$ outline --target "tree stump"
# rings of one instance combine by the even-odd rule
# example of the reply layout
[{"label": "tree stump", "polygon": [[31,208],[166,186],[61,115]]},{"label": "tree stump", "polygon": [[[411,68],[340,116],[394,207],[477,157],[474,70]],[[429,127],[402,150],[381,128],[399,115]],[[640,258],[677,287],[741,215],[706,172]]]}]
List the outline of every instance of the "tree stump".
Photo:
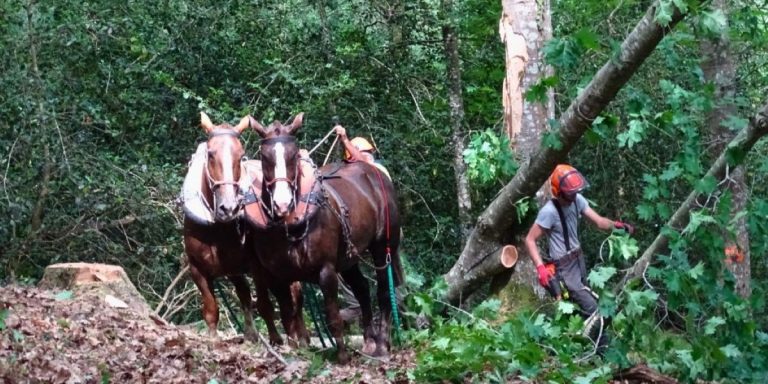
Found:
[{"label": "tree stump", "polygon": [[70,290],[77,295],[98,295],[106,304],[116,307],[122,307],[119,302],[123,302],[133,311],[140,314],[149,316],[151,311],[147,303],[130,280],[122,267],[113,265],[92,263],[75,262],[77,263],[63,263],[50,265],[46,267],[43,278],[39,282],[38,287],[45,289]]}]

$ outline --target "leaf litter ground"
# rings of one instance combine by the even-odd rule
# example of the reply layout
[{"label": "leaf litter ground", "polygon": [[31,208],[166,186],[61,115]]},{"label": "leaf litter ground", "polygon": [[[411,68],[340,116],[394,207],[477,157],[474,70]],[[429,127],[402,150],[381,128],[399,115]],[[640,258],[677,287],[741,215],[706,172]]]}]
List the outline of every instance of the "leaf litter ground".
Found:
[{"label": "leaf litter ground", "polygon": [[284,366],[266,352],[262,346],[244,342],[241,337],[215,340],[182,327],[160,324],[129,310],[110,306],[99,295],[81,294],[71,295],[24,286],[13,285],[0,288],[0,382],[7,383],[235,383],[341,383],[408,383],[404,373],[415,366],[414,352],[406,350],[395,351],[387,362],[373,361],[357,356],[347,366],[339,366],[311,351],[295,353],[283,349],[288,365]]}]

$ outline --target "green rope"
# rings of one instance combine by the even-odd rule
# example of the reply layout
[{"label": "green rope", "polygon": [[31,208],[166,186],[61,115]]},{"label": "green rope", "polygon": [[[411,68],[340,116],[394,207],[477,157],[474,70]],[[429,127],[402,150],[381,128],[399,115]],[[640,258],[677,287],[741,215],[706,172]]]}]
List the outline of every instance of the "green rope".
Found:
[{"label": "green rope", "polygon": [[221,286],[218,281],[214,280],[214,284],[215,288],[219,293],[225,306],[229,312],[231,318],[234,323],[238,333],[243,334],[243,326],[239,321],[227,298],[227,292],[223,290]]},{"label": "green rope", "polygon": [[392,309],[393,321],[395,328],[395,341],[399,343],[401,340],[400,328],[401,328],[397,305],[396,295],[393,276],[392,265],[390,262],[387,268],[388,281],[390,293],[390,297]]},{"label": "green rope", "polygon": [[335,341],[327,325],[327,322],[324,315],[321,311],[316,294],[317,291],[312,284],[306,284],[310,291],[308,296],[310,307],[310,313],[319,339],[324,349],[325,348],[324,335],[323,337],[324,330],[326,336],[329,340],[330,344],[335,347],[336,346]]}]

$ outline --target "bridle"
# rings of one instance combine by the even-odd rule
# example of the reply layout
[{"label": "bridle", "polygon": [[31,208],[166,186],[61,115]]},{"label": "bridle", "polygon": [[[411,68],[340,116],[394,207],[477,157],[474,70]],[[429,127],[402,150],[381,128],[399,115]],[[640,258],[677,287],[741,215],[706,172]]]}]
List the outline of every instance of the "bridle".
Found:
[{"label": "bridle", "polygon": [[[275,177],[268,181],[265,174],[263,178],[263,185],[262,190],[267,192],[269,195],[270,204],[268,214],[271,220],[275,218],[275,205],[273,196],[273,192],[271,188],[276,182],[283,181],[288,183],[292,196],[291,204],[289,210],[292,212],[298,199],[298,191],[299,193],[298,183],[300,172],[300,161],[296,161],[295,170],[293,179],[289,179],[288,177]],[[296,145],[296,140],[294,136],[280,136],[272,138],[262,139],[260,144],[262,148],[261,152],[262,160],[264,155],[263,146],[266,145],[273,145],[279,143],[284,143]],[[299,157],[298,151],[295,157]]]},{"label": "bridle", "polygon": [[[238,200],[238,205],[242,205],[242,198],[238,180],[217,180],[212,177],[209,169],[208,162],[206,162],[205,170],[205,174],[209,188],[212,193],[213,203],[213,207],[217,206],[215,190],[224,185],[233,185],[237,188]],[[208,136],[208,140],[218,136],[230,136],[239,139],[240,133],[231,129],[214,129]],[[207,151],[205,156],[210,157],[210,155]]]}]

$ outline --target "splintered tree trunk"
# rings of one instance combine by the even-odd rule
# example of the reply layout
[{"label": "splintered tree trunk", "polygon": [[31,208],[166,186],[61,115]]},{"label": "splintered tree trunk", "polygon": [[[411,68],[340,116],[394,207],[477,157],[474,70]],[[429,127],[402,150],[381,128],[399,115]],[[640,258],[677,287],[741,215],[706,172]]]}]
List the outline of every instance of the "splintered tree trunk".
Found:
[{"label": "splintered tree trunk", "polygon": [[[524,94],[533,85],[552,73],[552,69],[544,63],[541,52],[543,45],[551,36],[551,23],[549,1],[525,0],[503,0],[499,31],[500,37],[505,46],[505,57],[506,73],[503,85],[504,128],[520,164],[525,164],[539,146],[542,134],[546,130],[549,118],[554,115],[554,94],[550,89],[547,99],[544,103],[524,101]],[[522,255],[514,270],[509,270],[495,276],[491,286],[492,291],[504,287],[499,293],[505,308],[517,308],[520,302],[528,301],[534,292],[540,298],[546,294],[537,282],[535,268],[524,246],[518,250]],[[513,239],[514,243],[523,243],[517,239]]]},{"label": "splintered tree trunk", "polygon": [[[716,155],[722,152],[728,142],[735,136],[735,132],[723,124],[729,116],[736,115],[736,107],[733,100],[736,92],[736,69],[732,57],[726,29],[720,35],[711,40],[705,40],[701,47],[704,55],[703,72],[706,79],[714,84],[716,106],[708,118],[709,131],[713,144],[711,148],[712,153]],[[750,286],[751,269],[750,264],[749,239],[747,228],[746,217],[742,216],[736,219],[735,234],[723,233],[726,240],[726,249],[732,250],[733,257],[725,256],[725,264],[736,279],[736,291],[743,297],[748,297],[751,291]],[[733,205],[731,211],[732,218],[747,207],[747,190],[745,180],[745,170],[743,165],[729,169],[729,179],[724,188],[730,191],[733,197]],[[727,5],[725,0],[714,0],[712,8],[719,9],[727,15]]]},{"label": "splintered tree trunk", "polygon": [[561,162],[592,123],[650,54],[661,40],[684,16],[676,8],[668,25],[662,26],[654,21],[657,4],[655,2],[623,42],[617,55],[606,62],[583,91],[571,104],[559,120],[560,129],[557,133],[561,146],[557,148],[542,148],[535,152],[528,164],[524,164],[513,178],[499,193],[478,219],[477,224],[456,263],[444,277],[448,285],[445,299],[454,303],[480,287],[483,283],[504,270],[500,263],[493,268],[489,268],[480,273],[468,273],[470,266],[479,264],[478,260],[489,256],[502,245],[520,237],[528,229],[518,223],[526,219],[517,215],[515,205],[521,198],[534,196],[556,165]]},{"label": "splintered tree trunk", "polygon": [[[741,131],[727,146],[725,151],[721,154],[710,168],[704,177],[707,178],[711,177],[719,181],[723,179],[728,166],[727,155],[728,151],[745,154],[749,152],[757,141],[768,133],[768,104],[765,104],[751,120],[747,128]],[[626,273],[621,282],[617,287],[616,291],[620,290],[630,280],[642,276],[655,254],[665,251],[669,239],[660,233],[651,245]],[[698,206],[697,199],[700,194],[693,190],[682,204],[665,225],[675,231],[682,231],[689,221],[689,215],[692,208]]]},{"label": "splintered tree trunk", "polygon": [[464,109],[462,90],[461,69],[458,38],[453,21],[453,0],[443,0],[444,11],[447,16],[446,23],[443,27],[443,36],[444,50],[447,66],[450,118],[452,130],[453,160],[457,191],[458,210],[462,242],[466,241],[470,234],[472,225],[471,206],[471,193],[467,173],[467,167],[463,159],[463,153],[465,148]]}]

